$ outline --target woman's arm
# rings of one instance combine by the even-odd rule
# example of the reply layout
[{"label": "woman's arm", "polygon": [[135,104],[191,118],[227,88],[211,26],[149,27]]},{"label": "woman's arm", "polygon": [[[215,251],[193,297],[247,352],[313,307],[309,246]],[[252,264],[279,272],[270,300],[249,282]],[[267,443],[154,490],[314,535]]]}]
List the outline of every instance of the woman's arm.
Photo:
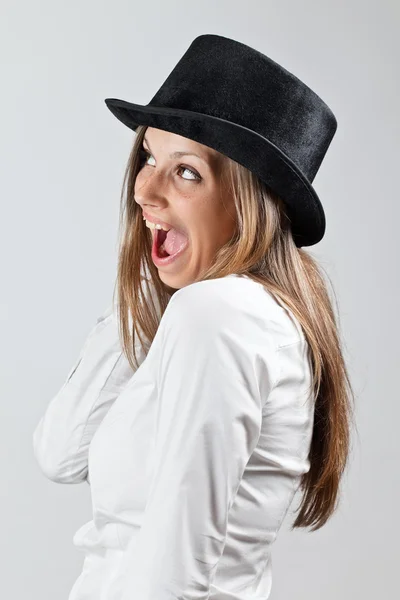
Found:
[{"label": "woman's arm", "polygon": [[[135,373],[122,351],[118,331],[117,315],[115,307],[109,306],[90,331],[75,363],[61,388],[51,400],[33,433],[33,447],[35,457],[43,473],[51,480],[60,483],[79,483],[88,479],[88,449],[94,434],[113,403]],[[144,360],[145,354],[137,337],[136,348],[139,364]]]},{"label": "woman's arm", "polygon": [[51,480],[61,483],[79,483],[87,478],[88,467],[87,463],[89,445],[97,428],[122,389],[133,375],[133,371],[122,352],[120,345],[116,320],[112,307],[108,307],[89,332],[78,358],[61,388],[52,399],[33,433],[33,445],[35,457],[43,473]]},{"label": "woman's arm", "polygon": [[212,581],[226,541],[228,516],[247,463],[258,442],[262,420],[262,400],[260,396],[257,373],[261,356],[267,356],[270,388],[275,380],[277,371],[275,349],[269,343],[259,317],[237,307],[234,299],[227,298],[225,289],[208,280],[177,291],[169,302],[157,333],[161,351],[157,372],[159,403],[155,446],[152,456],[152,478],[141,528],[126,550],[118,576],[118,584],[122,599],[159,600],[208,598]]}]

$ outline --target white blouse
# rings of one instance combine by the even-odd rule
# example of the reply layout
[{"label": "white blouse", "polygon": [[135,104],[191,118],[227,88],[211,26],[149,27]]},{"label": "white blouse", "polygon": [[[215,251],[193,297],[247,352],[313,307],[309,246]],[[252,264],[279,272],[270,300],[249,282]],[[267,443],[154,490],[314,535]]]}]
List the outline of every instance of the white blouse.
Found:
[{"label": "white blouse", "polygon": [[314,414],[311,365],[307,341],[297,320],[270,292],[246,276],[230,275],[223,278],[197,282],[176,291],[170,299],[147,355],[137,342],[141,366],[133,372],[120,346],[115,306],[110,306],[91,329],[77,361],[60,390],[52,399],[33,434],[34,455],[42,471],[51,480],[62,483],[90,482],[94,518],[77,529],[72,541],[84,554],[83,566],[67,600],[221,600],[268,599],[272,587],[271,548],[303,475],[310,469],[309,456]]}]

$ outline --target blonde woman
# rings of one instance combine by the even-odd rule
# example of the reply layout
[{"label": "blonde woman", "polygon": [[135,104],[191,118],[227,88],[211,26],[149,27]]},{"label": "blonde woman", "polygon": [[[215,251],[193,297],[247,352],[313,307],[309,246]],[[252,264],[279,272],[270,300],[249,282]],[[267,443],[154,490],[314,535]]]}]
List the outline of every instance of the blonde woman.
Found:
[{"label": "blonde woman", "polygon": [[221,600],[268,599],[272,584],[272,546],[297,490],[301,492],[301,501],[293,527],[319,529],[329,520],[338,504],[340,484],[349,453],[352,391],[343,357],[335,315],[324,277],[312,255],[301,247],[315,244],[325,235],[325,214],[312,182],[338,126],[331,110],[309,87],[271,59],[243,43],[221,36],[205,34],[195,39],[149,104],[144,106],[117,99],[105,100],[112,113],[136,133],[123,184],[118,272],[112,304],[95,323],[76,362],[34,431],[34,452],[44,475],[60,483],[88,482],[91,486],[93,518],[76,531],[73,542],[84,554],[83,568],[69,595],[69,600]]}]

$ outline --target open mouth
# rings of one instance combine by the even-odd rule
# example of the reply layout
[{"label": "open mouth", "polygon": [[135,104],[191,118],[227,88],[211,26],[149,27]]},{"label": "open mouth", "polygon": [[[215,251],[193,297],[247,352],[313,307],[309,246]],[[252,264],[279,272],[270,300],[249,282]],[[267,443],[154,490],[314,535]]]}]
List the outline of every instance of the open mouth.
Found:
[{"label": "open mouth", "polygon": [[161,229],[155,229],[153,232],[153,238],[152,253],[153,259],[161,261],[159,263],[165,266],[180,256],[187,248],[189,244],[189,239],[187,235],[180,230],[172,228],[168,232]]},{"label": "open mouth", "polygon": [[156,241],[156,245],[157,253],[158,257],[162,258],[166,257],[170,255],[164,246],[164,243],[167,237],[168,232],[162,229],[159,229],[155,230]]}]

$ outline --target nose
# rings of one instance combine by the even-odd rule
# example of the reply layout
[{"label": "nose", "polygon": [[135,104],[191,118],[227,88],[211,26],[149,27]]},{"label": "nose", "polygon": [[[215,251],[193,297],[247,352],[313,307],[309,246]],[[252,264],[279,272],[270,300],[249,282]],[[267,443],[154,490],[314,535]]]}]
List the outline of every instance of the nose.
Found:
[{"label": "nose", "polygon": [[136,178],[134,189],[134,195],[136,202],[142,206],[148,204],[153,205],[165,201],[165,196],[163,192],[165,185],[161,171],[157,171],[153,167],[151,173],[139,172]]}]

